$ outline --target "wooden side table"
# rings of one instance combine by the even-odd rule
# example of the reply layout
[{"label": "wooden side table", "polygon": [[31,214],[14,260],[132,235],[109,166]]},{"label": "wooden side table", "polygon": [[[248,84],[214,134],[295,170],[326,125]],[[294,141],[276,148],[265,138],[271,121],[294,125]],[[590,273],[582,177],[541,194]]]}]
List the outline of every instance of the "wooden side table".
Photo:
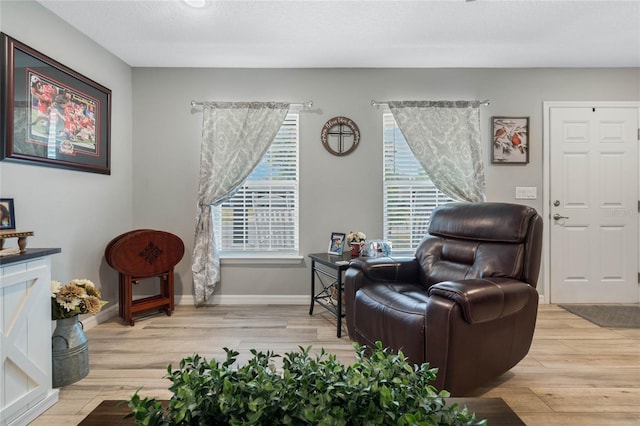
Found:
[{"label": "wooden side table", "polygon": [[[170,316],[174,309],[174,267],[182,258],[184,254],[184,245],[181,239],[175,235],[167,232],[148,229],[139,229],[122,234],[114,238],[107,246],[105,250],[105,258],[108,264],[119,272],[119,313],[121,318],[132,326],[136,324],[133,315],[139,312],[158,309]],[[160,294],[139,299],[133,300],[133,285],[138,285],[141,279],[158,277],[160,281]]]},{"label": "wooden side table", "polygon": [[[318,304],[334,314],[337,320],[337,337],[340,338],[342,330],[342,317],[344,316],[342,303],[343,285],[343,281],[342,277],[343,273],[349,266],[351,255],[348,253],[341,255],[335,255],[327,253],[319,253],[309,254],[311,261],[311,299],[309,315],[313,315],[314,303]],[[316,276],[321,286],[316,293]],[[334,303],[332,296],[332,290],[337,297]]]}]

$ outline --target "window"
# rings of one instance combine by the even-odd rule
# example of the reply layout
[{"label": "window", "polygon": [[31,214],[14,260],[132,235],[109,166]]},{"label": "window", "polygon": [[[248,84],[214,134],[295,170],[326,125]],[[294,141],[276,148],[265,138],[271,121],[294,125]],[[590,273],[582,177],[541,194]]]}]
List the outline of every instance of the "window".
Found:
[{"label": "window", "polygon": [[431,213],[437,206],[454,201],[436,188],[425,171],[414,156],[390,112],[383,114],[384,175],[383,180],[384,189],[383,200],[384,206],[383,231],[384,239],[391,242],[394,251],[413,252],[417,247],[426,233]]},{"label": "window", "polygon": [[297,255],[299,246],[298,213],[298,190],[299,186],[298,159],[298,114],[288,114],[276,137],[262,159],[235,195],[225,202],[213,208],[214,226],[216,244],[222,255]]}]

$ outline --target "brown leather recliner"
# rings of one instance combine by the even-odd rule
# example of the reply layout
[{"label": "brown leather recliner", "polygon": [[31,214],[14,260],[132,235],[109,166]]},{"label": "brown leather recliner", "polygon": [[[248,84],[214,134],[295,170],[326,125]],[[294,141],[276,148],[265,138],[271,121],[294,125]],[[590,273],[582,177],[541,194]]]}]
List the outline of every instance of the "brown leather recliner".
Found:
[{"label": "brown leather recliner", "polygon": [[371,347],[378,341],[393,351],[401,350],[413,364],[426,362],[439,369],[434,387],[448,391],[454,396],[465,395],[512,368],[528,354],[534,331],[539,297],[536,288],[540,267],[542,239],[542,219],[533,208],[514,204],[500,203],[451,203],[433,210],[428,232],[412,257],[399,258],[389,257],[352,259],[345,277],[346,322],[350,339]]}]

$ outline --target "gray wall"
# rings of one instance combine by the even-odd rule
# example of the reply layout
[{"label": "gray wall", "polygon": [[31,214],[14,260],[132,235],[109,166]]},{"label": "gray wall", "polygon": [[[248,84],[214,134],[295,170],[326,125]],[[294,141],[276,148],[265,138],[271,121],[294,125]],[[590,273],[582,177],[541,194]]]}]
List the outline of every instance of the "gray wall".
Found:
[{"label": "gray wall", "polygon": [[[161,227],[182,236],[189,252],[193,246],[202,113],[191,109],[190,100],[245,101],[257,100],[314,101],[313,110],[300,113],[300,246],[302,255],[325,251],[331,231],[361,230],[371,238],[381,238],[382,229],[382,111],[369,105],[372,99],[387,100],[490,99],[491,105],[480,109],[488,201],[522,202],[542,211],[542,125],[543,101],[561,100],[582,101],[592,100],[627,101],[640,99],[640,80],[638,69],[155,69],[137,68],[133,70],[134,128],[134,222],[137,227]],[[216,291],[216,296],[243,295],[307,295],[309,290],[309,263],[307,259],[299,265],[272,264],[268,265],[223,264],[221,285]],[[530,116],[530,163],[526,165],[491,165],[490,117],[495,115]],[[318,139],[322,125],[331,118],[338,115],[350,117],[359,125],[362,138],[358,149],[346,157],[335,157],[325,151]],[[177,268],[180,287],[178,293],[191,294],[190,264],[183,261]],[[538,188],[538,199],[515,201],[515,186],[534,186]]]},{"label": "gray wall", "polygon": [[[132,101],[131,68],[33,1],[9,2],[0,2],[0,30],[78,72],[112,90],[111,153],[111,176],[5,162],[0,162],[0,196],[15,199],[16,222],[19,230],[32,230],[36,234],[28,239],[28,247],[61,247],[62,253],[52,256],[52,279],[67,281],[76,277],[90,279],[102,288],[104,297],[112,302],[117,301],[117,274],[104,263],[104,250],[107,243],[114,236],[131,229],[133,222],[132,191]],[[16,245],[14,239],[7,242],[7,246]]]}]

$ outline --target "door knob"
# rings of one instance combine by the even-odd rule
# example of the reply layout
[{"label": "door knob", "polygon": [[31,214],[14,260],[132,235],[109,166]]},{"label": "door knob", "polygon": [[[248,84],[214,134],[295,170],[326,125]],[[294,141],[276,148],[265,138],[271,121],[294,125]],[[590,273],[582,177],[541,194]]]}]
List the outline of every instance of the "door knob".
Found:
[{"label": "door knob", "polygon": [[557,213],[553,215],[553,219],[556,220],[565,219],[569,219],[569,217],[563,216],[561,216],[561,215]]}]

